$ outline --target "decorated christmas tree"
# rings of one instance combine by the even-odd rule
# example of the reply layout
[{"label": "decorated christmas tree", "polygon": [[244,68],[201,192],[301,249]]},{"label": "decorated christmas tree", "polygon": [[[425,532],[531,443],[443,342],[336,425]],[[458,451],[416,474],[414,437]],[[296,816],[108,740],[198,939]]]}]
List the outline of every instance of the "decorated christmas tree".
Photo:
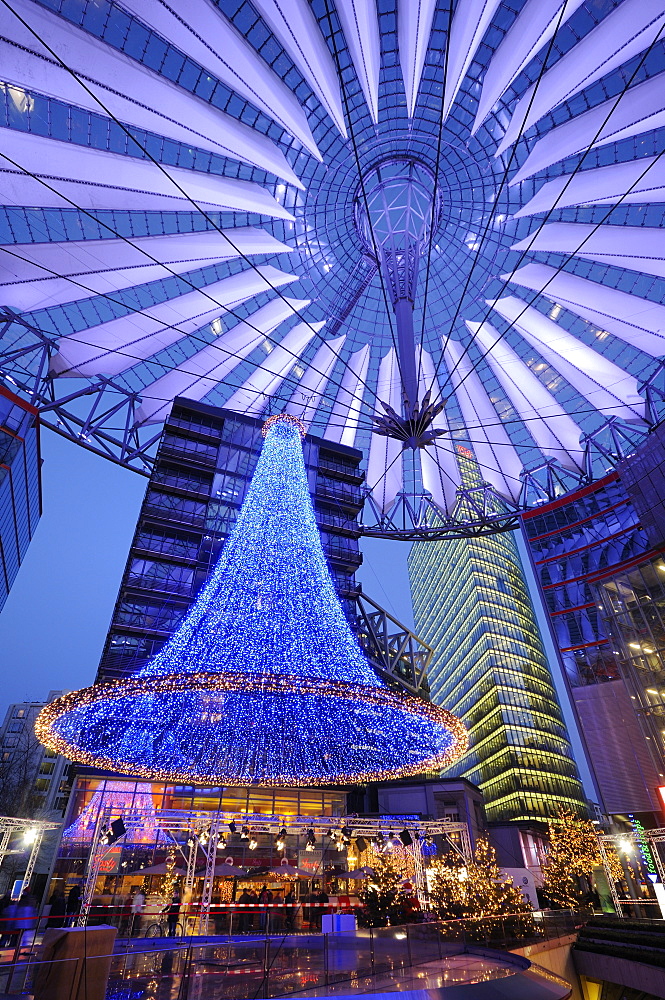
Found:
[{"label": "decorated christmas tree", "polygon": [[[503,875],[498,865],[495,851],[486,838],[479,838],[471,859],[467,860],[454,852],[436,860],[430,869],[430,893],[435,910],[441,919],[472,918],[479,933],[484,934],[491,931],[494,922],[490,918],[509,915],[529,914],[532,908],[530,903],[513,883],[512,877]],[[531,923],[529,919],[513,921],[515,927],[522,926],[523,931]]]},{"label": "decorated christmas tree", "polygon": [[265,422],[263,448],[245,500],[215,568],[180,627],[160,651],[137,675],[69,694],[49,704],[37,719],[36,732],[44,744],[75,761],[154,780],[232,785],[298,785],[359,782],[441,768],[454,762],[466,749],[466,730],[453,715],[427,701],[393,692],[374,674],[343,613],[324,554],[310,495],[302,448],[303,427],[295,417],[281,413]]},{"label": "decorated christmas tree", "polygon": [[542,870],[544,891],[555,906],[576,909],[582,906],[591,886],[591,878],[594,868],[599,867],[602,863],[596,832],[591,822],[580,818],[568,810],[560,809],[557,818],[549,821],[548,828],[549,848]]},{"label": "decorated christmas tree", "polygon": [[374,872],[359,895],[364,907],[364,919],[368,926],[379,927],[385,926],[389,923],[395,923],[402,913],[402,904],[407,896],[403,888],[404,874],[399,865],[388,855],[377,855],[372,861],[372,867]]}]

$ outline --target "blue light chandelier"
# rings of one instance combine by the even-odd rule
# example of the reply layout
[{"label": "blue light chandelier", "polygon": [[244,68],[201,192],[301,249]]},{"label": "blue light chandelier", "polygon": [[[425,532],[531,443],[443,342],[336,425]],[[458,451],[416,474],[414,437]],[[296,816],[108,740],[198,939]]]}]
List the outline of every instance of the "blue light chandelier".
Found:
[{"label": "blue light chandelier", "polygon": [[72,760],[116,771],[159,780],[219,784],[298,785],[353,782],[399,776],[444,767],[459,758],[466,748],[466,730],[454,716],[426,701],[393,693],[377,678],[362,653],[345,618],[325,560],[310,497],[301,446],[302,423],[289,413],[271,417],[264,425],[265,442],[243,506],[214,571],[181,626],[163,648],[134,678],[97,685],[65,696],[47,705],[34,728],[44,744]]},{"label": "blue light chandelier", "polygon": [[[631,451],[665,411],[665,255],[662,244],[665,196],[665,0],[316,0],[97,0],[2,0],[0,47],[5,115],[0,146],[0,262],[0,376],[39,407],[43,421],[81,444],[143,473],[151,468],[160,426],[179,395],[259,416],[287,409],[302,419],[309,433],[362,449],[367,477],[363,531],[403,539],[509,528],[519,511],[593,479]],[[472,453],[481,483],[470,492],[458,460]]]}]

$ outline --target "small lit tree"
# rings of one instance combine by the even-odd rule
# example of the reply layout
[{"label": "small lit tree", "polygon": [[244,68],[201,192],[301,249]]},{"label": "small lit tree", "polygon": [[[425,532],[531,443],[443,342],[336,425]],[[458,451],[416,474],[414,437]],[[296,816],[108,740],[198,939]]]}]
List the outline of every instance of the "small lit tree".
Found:
[{"label": "small lit tree", "polygon": [[584,905],[586,890],[582,888],[580,879],[585,878],[590,886],[593,869],[602,866],[602,861],[596,832],[591,822],[580,818],[568,810],[560,809],[557,818],[549,821],[548,826],[549,846],[543,868],[543,888],[554,905],[565,908],[577,909]]},{"label": "small lit tree", "polygon": [[401,907],[406,897],[402,884],[404,877],[402,872],[389,856],[383,855],[377,855],[372,864],[374,875],[370,877],[363,890],[359,893],[359,897],[364,907],[364,916],[368,926],[378,927],[385,926],[393,919],[397,919],[401,911]]},{"label": "small lit tree", "polygon": [[[436,913],[443,919],[464,918],[477,918],[479,928],[483,926],[483,919],[511,914],[529,914],[533,908],[514,884],[511,877],[503,875],[497,863],[495,851],[486,838],[479,838],[472,858],[468,861],[458,855],[451,853],[436,861],[431,868],[430,892]],[[489,920],[487,926],[493,923]]]}]

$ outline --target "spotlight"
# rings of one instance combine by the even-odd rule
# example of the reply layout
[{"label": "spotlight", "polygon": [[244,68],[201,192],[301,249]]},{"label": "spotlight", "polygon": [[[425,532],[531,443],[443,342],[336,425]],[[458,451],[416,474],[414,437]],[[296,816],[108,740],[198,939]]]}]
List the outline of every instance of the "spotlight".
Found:
[{"label": "spotlight", "polygon": [[337,836],[337,833],[334,828],[330,828],[327,833],[327,835],[331,840],[335,840]]},{"label": "spotlight", "polygon": [[241,830],[240,839],[243,840],[250,840],[250,831],[248,826],[243,826]]},{"label": "spotlight", "polygon": [[358,836],[355,842],[357,850],[361,853],[365,852],[367,850],[368,844],[365,838],[361,836]]},{"label": "spotlight", "polygon": [[307,832],[306,843],[306,851],[313,851],[316,847],[316,839],[313,828],[309,828]]},{"label": "spotlight", "polygon": [[251,850],[255,850],[258,846],[258,841],[252,836],[249,840],[248,844],[248,848]]},{"label": "spotlight", "polygon": [[204,830],[199,835],[199,842],[203,848],[207,844],[209,837],[208,832]]},{"label": "spotlight", "polygon": [[405,828],[401,831],[399,835],[399,839],[404,846],[407,847],[411,846],[413,843],[413,839],[409,830]]},{"label": "spotlight", "polygon": [[353,831],[351,827],[347,826],[342,826],[341,831],[342,837],[348,842],[350,839]]},{"label": "spotlight", "polygon": [[119,818],[111,822],[110,828],[103,832],[108,845],[111,845],[115,843],[127,832],[122,818]]},{"label": "spotlight", "polygon": [[345,843],[343,839],[339,837],[336,844],[336,848],[338,852],[345,850]]},{"label": "spotlight", "polygon": [[287,832],[285,828],[282,828],[279,833],[277,837],[275,842],[275,846],[278,851],[282,851],[285,849]]},{"label": "spotlight", "polygon": [[226,839],[222,836],[221,836],[218,842],[218,850],[222,850],[226,849],[227,845],[227,843]]},{"label": "spotlight", "polygon": [[232,821],[228,823],[228,828],[231,833],[231,834],[235,834],[237,830],[236,822]]}]

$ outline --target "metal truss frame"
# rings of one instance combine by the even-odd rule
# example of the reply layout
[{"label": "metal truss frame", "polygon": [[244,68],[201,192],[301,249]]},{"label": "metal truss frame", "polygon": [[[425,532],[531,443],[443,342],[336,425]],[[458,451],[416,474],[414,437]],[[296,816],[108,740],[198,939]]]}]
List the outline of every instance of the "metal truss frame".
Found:
[{"label": "metal truss frame", "polygon": [[427,671],[435,650],[364,593],[359,593],[354,597],[359,618],[358,627],[354,630],[365,653],[372,664],[389,684],[394,684],[414,695],[428,697]]},{"label": "metal truss frame", "polygon": [[[442,836],[454,852],[468,860],[472,857],[472,844],[468,824],[445,819],[431,820],[392,820],[351,816],[302,817],[178,810],[134,810],[126,825],[126,832],[112,845],[104,844],[104,837],[113,817],[118,815],[118,808],[107,804],[98,814],[86,868],[81,910],[77,919],[78,925],[85,925],[92,905],[103,858],[123,840],[131,842],[131,834],[142,829],[145,821],[161,830],[173,843],[187,862],[186,886],[191,889],[195,876],[195,868],[198,849],[202,850],[206,860],[199,921],[199,934],[208,933],[218,847],[225,828],[231,823],[248,827],[252,834],[267,834],[274,837],[285,827],[289,835],[306,838],[310,831],[322,838],[332,833],[341,835],[343,829],[350,831],[349,836],[372,838],[385,833],[388,823],[409,831],[413,839],[409,853],[413,856],[417,893],[422,905],[426,905],[426,888],[421,846],[422,837]],[[187,855],[175,835],[179,832],[187,837]],[[59,824],[42,824],[56,828]],[[129,874],[140,875],[140,869]]]},{"label": "metal truss frame", "polygon": [[[57,351],[57,336],[47,334],[4,306],[0,311],[0,343],[11,328],[19,327],[21,332],[0,356],[0,376],[11,389],[24,396],[38,411],[41,424],[98,455],[148,478],[162,430],[138,426],[136,418],[142,391],[129,389],[121,380],[101,376],[60,379],[50,374],[50,360]],[[563,469],[552,459],[530,468],[523,473],[523,488],[518,503],[505,500],[488,484],[460,489],[454,511],[443,511],[427,492],[400,492],[386,510],[382,510],[368,489],[365,493],[359,533],[367,536],[406,541],[475,538],[518,528],[520,511],[558,498],[566,492],[592,483],[598,459],[611,467],[632,453],[642,432],[627,428],[612,416],[592,433],[583,437],[583,470],[578,475]],[[638,388],[646,395],[648,423],[655,427],[665,406],[665,389],[657,384],[665,373],[665,363],[660,363]],[[72,381],[78,387],[71,391]]]},{"label": "metal truss frame", "polygon": [[48,831],[57,830],[61,827],[60,823],[16,817],[0,817],[0,865],[6,856],[25,853],[21,848],[10,849],[11,838],[17,834],[35,830],[35,836],[31,844],[31,848],[22,882],[29,885],[32,877],[44,835]]},{"label": "metal truss frame", "polygon": [[[639,850],[640,836],[632,831],[619,834],[604,834],[598,836],[599,848],[612,898],[618,916],[624,917],[622,904],[645,903],[645,899],[627,899],[619,896],[611,874],[611,869],[605,845],[612,844],[619,855],[618,845],[623,842],[628,842]],[[644,829],[644,838],[653,849],[652,855],[661,883],[665,885],[665,865],[656,845],[660,843],[665,843],[665,828]],[[646,900],[647,903],[660,905],[659,900]]]}]

